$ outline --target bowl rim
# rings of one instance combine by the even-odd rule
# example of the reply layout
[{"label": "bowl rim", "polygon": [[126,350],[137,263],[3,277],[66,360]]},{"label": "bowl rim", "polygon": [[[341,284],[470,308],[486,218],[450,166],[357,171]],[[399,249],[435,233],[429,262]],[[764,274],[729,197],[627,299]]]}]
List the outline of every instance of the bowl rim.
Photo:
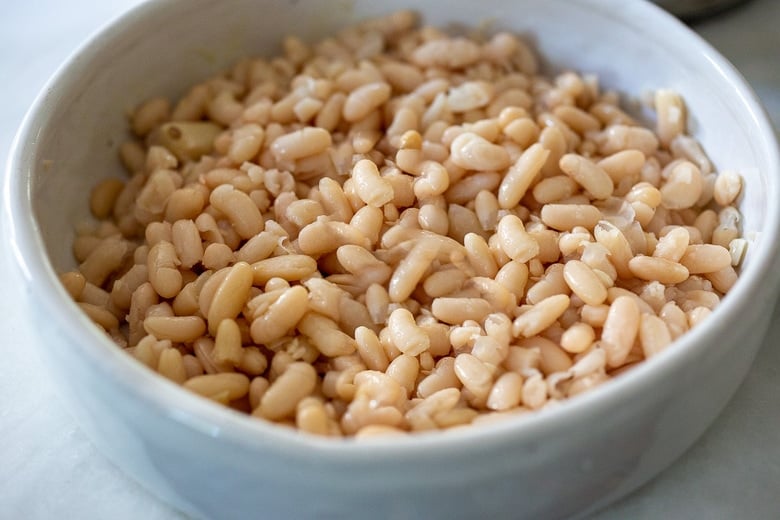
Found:
[{"label": "bowl rim", "polygon": [[31,295],[33,291],[46,293],[38,301],[71,341],[79,357],[95,371],[111,376],[124,392],[153,411],[201,433],[252,449],[263,449],[272,443],[275,451],[288,457],[309,457],[314,453],[323,460],[345,462],[375,462],[377,457],[414,458],[457,453],[454,449],[479,443],[503,444],[537,440],[548,433],[585,423],[588,416],[620,404],[626,398],[662,382],[667,372],[702,355],[710,341],[716,341],[720,333],[761,293],[768,300],[776,284],[780,230],[780,158],[773,130],[756,95],[737,69],[698,35],[658,7],[646,2],[625,4],[619,0],[574,0],[618,21],[653,19],[655,30],[668,35],[668,45],[681,46],[700,54],[720,76],[734,87],[733,95],[748,112],[757,131],[756,137],[770,167],[766,173],[772,192],[768,199],[762,234],[764,244],[728,295],[715,310],[710,321],[675,341],[675,346],[588,392],[563,401],[551,408],[479,426],[401,436],[368,438],[359,440],[324,438],[256,419],[195,395],[146,368],[123,352],[81,312],[62,286],[47,255],[33,208],[30,176],[36,165],[38,128],[47,123],[47,106],[58,90],[67,90],[75,80],[69,74],[78,62],[88,63],[98,57],[101,47],[112,40],[113,33],[126,30],[151,16],[161,8],[176,4],[177,0],[155,1],[145,0],[105,25],[73,52],[48,81],[29,109],[12,143],[3,184],[4,219],[11,253]]}]

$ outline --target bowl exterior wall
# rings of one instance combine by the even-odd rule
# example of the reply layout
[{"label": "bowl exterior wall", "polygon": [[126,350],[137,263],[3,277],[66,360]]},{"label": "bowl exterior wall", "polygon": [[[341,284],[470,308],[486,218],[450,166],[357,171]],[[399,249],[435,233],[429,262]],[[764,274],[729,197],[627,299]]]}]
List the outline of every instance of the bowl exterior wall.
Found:
[{"label": "bowl exterior wall", "polygon": [[[204,430],[194,418],[150,404],[117,385],[108,374],[96,372],[87,359],[73,356],[74,340],[55,328],[41,328],[40,353],[78,422],[105,455],[156,495],[191,515],[204,518],[239,519],[258,512],[265,518],[364,518],[369,510],[375,518],[562,518],[591,512],[635,489],[668,465],[695,441],[723,408],[746,374],[769,324],[769,314],[757,313],[715,340],[706,359],[679,366],[660,384],[630,397],[614,409],[604,408],[585,420],[534,439],[521,436],[500,446],[482,445],[452,451],[442,458],[440,451],[412,460],[335,461],[302,452],[297,457],[275,451],[271,440],[264,451],[247,451],[247,446],[222,437],[218,423]],[[31,295],[30,302],[36,310],[47,304]]]}]

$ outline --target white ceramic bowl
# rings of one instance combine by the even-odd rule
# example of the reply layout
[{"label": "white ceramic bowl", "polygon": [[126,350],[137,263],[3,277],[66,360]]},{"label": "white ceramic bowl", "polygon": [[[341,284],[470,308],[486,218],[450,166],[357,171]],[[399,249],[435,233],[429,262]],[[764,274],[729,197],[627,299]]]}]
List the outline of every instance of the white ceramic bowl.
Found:
[{"label": "white ceramic bowl", "polygon": [[[106,455],[158,496],[196,517],[347,518],[560,518],[594,511],[644,483],[686,450],[718,414],[745,375],[767,328],[778,283],[780,169],[773,133],[753,93],[730,64],[684,26],[648,3],[616,0],[395,1],[389,2],[353,1],[170,0],[144,3],[106,28],[78,51],[57,73],[33,105],[15,141],[4,193],[9,239],[27,286],[28,305],[35,311],[41,355],[82,426]],[[671,87],[684,94],[692,115],[691,126],[718,168],[737,168],[747,178],[742,206],[744,230],[752,240],[741,279],[708,321],[657,357],[593,391],[540,414],[479,428],[360,442],[315,438],[251,419],[197,397],[151,373],[114,346],[72,303],[54,274],[73,265],[70,248],[73,223],[87,216],[87,193],[97,180],[118,170],[117,145],[126,134],[125,109],[156,93],[174,95],[245,54],[276,53],[281,35],[293,32],[312,40],[365,16],[394,10],[405,5],[421,10],[430,24],[494,22],[496,26],[529,34],[549,65],[598,73],[604,85],[635,95],[659,87]]]}]

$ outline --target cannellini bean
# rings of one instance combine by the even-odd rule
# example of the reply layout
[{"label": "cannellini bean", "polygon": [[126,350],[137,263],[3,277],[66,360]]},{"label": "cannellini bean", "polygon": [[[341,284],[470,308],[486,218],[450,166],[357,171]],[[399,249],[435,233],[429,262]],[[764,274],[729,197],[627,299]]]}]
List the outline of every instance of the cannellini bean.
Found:
[{"label": "cannellini bean", "polygon": [[468,170],[491,171],[506,169],[510,164],[510,158],[508,152],[502,147],[492,143],[477,134],[470,132],[464,132],[452,141],[451,148],[451,159],[456,165]]},{"label": "cannellini bean", "polygon": [[304,128],[281,136],[274,140],[271,146],[271,149],[275,157],[280,160],[295,160],[316,155],[325,151],[331,146],[332,142],[331,134],[323,128],[309,127]]},{"label": "cannellini bean", "polygon": [[539,173],[542,167],[551,153],[538,143],[536,143],[528,147],[509,170],[501,182],[498,192],[498,201],[501,208],[508,209],[516,206],[520,201]]}]

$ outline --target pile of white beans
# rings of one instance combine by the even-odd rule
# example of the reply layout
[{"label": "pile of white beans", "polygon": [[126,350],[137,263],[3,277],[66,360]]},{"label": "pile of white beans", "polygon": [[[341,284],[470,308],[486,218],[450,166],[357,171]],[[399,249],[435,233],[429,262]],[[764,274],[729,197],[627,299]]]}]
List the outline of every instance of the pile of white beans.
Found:
[{"label": "pile of white beans", "polygon": [[130,177],[107,179],[94,188],[90,202],[96,221],[79,227],[73,249],[80,268],[60,277],[82,309],[134,358],[189,390],[248,414],[319,435],[360,437],[456,427],[531,412],[590,389],[658,353],[707,316],[733,284],[746,242],[739,237],[739,211],[733,206],[743,187],[738,173],[717,173],[696,141],[686,134],[686,110],[680,95],[664,89],[655,93],[656,129],[645,128],[618,106],[616,93],[601,90],[595,76],[566,71],[550,79],[537,74],[536,57],[512,34],[452,36],[432,27],[418,27],[414,13],[399,12],[382,19],[367,21],[311,46],[292,36],[284,40],[282,57],[244,59],[223,74],[194,86],[174,104],[164,97],[147,100],[131,115],[132,138],[119,151]]}]

